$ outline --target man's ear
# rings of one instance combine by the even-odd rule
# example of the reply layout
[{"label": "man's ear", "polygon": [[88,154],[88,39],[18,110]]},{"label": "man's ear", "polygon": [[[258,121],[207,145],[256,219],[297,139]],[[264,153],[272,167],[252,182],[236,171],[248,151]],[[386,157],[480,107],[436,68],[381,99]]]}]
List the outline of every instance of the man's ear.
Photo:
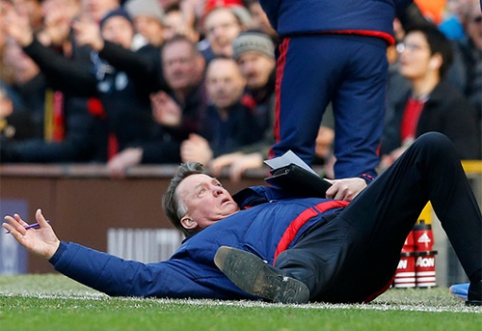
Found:
[{"label": "man's ear", "polygon": [[180,221],[181,224],[185,229],[190,230],[195,229],[198,225],[199,224],[190,217],[188,216],[184,216]]},{"label": "man's ear", "polygon": [[443,61],[442,55],[440,53],[436,53],[431,56],[431,58],[429,64],[430,69],[434,70],[438,70],[442,65]]}]

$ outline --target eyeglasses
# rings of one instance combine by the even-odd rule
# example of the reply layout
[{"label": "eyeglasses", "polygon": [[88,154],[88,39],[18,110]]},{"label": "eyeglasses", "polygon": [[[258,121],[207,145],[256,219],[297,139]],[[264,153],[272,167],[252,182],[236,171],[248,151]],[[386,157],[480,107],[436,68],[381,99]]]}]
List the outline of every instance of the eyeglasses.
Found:
[{"label": "eyeglasses", "polygon": [[400,53],[404,52],[406,50],[413,52],[419,51],[425,48],[427,49],[429,48],[428,45],[420,45],[408,43],[398,43],[396,47],[397,51]]}]

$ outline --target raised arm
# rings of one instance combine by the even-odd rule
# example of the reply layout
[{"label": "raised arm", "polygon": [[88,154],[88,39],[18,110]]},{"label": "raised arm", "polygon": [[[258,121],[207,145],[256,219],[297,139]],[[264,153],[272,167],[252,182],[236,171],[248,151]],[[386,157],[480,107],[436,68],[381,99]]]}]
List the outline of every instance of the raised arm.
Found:
[{"label": "raised arm", "polygon": [[80,45],[87,45],[99,53],[99,56],[120,71],[124,72],[137,83],[153,92],[166,87],[162,79],[160,60],[160,49],[148,44],[135,52],[116,43],[104,39],[100,28],[97,23],[91,21],[85,18],[83,18],[73,23],[77,43]]},{"label": "raised arm", "polygon": [[92,69],[92,64],[87,62],[71,60],[57,53],[52,49],[43,45],[38,41],[29,25],[27,16],[19,15],[11,5],[2,1],[2,7],[5,12],[5,19],[1,23],[2,29],[18,43],[23,48],[24,52],[33,59],[52,84],[54,88],[79,96],[96,96],[96,79]]}]

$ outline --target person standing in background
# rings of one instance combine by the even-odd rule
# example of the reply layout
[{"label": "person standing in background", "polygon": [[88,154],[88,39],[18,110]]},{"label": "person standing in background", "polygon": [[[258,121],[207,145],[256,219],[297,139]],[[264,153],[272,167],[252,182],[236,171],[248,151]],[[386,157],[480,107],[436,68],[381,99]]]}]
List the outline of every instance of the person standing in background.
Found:
[{"label": "person standing in background", "polygon": [[314,154],[315,141],[325,109],[331,100],[335,121],[334,153],[336,158],[335,173],[337,180],[326,194],[331,198],[351,200],[376,177],[376,167],[380,161],[377,152],[384,121],[386,86],[388,75],[386,45],[394,43],[392,23],[396,15],[401,13],[411,4],[412,0],[370,1],[343,0],[303,1],[278,1],[260,0],[261,5],[280,38],[280,44],[278,48],[275,130],[276,142],[273,146],[271,156],[278,156],[291,149],[307,163],[311,164]]}]

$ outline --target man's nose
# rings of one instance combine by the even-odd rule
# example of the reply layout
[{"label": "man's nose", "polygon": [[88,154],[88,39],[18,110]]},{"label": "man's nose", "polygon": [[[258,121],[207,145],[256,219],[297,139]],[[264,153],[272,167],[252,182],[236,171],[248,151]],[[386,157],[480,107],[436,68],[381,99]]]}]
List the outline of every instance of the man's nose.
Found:
[{"label": "man's nose", "polygon": [[213,195],[216,197],[222,194],[223,192],[222,188],[219,186],[213,185],[212,190]]}]

